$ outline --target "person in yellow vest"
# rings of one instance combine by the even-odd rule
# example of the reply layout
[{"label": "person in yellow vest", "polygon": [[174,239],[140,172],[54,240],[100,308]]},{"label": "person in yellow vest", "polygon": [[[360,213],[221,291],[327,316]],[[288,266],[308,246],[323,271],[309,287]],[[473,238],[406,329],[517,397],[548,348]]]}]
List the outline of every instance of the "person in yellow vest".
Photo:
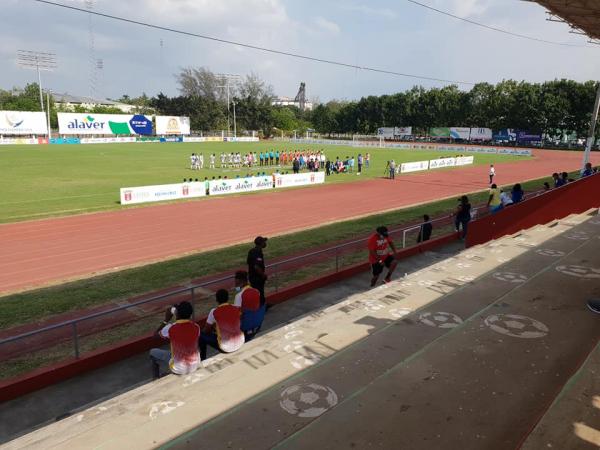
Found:
[{"label": "person in yellow vest", "polygon": [[503,207],[501,199],[501,191],[496,184],[492,184],[489,192],[489,196],[488,200],[487,205],[491,213],[493,214],[501,210]]}]

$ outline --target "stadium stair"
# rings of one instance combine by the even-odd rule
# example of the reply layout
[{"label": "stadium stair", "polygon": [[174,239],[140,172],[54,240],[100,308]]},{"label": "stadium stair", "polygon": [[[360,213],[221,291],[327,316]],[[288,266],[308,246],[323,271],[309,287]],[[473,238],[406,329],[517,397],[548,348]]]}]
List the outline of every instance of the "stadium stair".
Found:
[{"label": "stadium stair", "polygon": [[[3,448],[185,448],[235,448],[258,449],[282,446],[293,448],[365,448],[369,447],[425,449],[515,448],[534,439],[563,401],[552,402],[562,390],[587,389],[577,385],[565,387],[584,362],[597,368],[598,317],[587,310],[585,303],[589,297],[600,295],[600,218],[592,210],[471,248],[449,258],[433,258],[429,267],[412,272],[389,284],[372,289],[352,290],[343,282],[320,291],[313,301],[318,305],[319,295],[342,299],[335,304],[313,311],[246,344],[238,353],[210,357],[199,372],[184,377],[169,376],[140,387],[7,443]],[[569,435],[570,448],[589,448],[589,442]],[[597,378],[581,376],[580,383],[597,383]],[[356,278],[365,286],[368,282],[367,273]],[[567,416],[563,429],[572,435]]]}]

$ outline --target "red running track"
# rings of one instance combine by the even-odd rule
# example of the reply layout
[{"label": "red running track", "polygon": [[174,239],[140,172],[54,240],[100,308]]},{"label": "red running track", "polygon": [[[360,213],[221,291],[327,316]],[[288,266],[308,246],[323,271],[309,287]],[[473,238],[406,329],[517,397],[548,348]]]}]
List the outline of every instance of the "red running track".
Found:
[{"label": "red running track", "polygon": [[[423,203],[487,188],[487,166],[473,166],[466,168],[426,172],[399,177],[394,181],[379,179],[233,197],[208,198],[203,200],[92,214],[0,225],[0,293],[7,293],[56,283],[132,266],[249,241],[259,234],[270,236],[313,227],[327,223]],[[535,159],[497,164],[496,181],[501,185],[550,175],[554,171],[575,170],[581,166],[582,153],[537,150]]]}]

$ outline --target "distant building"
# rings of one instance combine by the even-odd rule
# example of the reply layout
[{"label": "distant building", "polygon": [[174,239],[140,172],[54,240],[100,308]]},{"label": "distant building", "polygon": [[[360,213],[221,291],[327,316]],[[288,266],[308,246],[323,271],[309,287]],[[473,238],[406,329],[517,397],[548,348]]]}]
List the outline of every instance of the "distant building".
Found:
[{"label": "distant building", "polygon": [[[293,98],[289,97],[281,96],[272,101],[272,105],[275,106],[294,106],[298,108],[302,108],[300,106],[300,102],[293,99]],[[312,110],[313,108],[313,103],[309,101],[305,102],[305,109],[308,110]]]},{"label": "distant building", "polygon": [[53,93],[52,95],[57,106],[67,110],[72,110],[76,107],[90,108],[99,107],[111,107],[116,108],[125,113],[131,113],[135,110],[136,106],[112,101],[104,99],[95,99],[90,97],[69,95],[70,94],[61,94]]}]

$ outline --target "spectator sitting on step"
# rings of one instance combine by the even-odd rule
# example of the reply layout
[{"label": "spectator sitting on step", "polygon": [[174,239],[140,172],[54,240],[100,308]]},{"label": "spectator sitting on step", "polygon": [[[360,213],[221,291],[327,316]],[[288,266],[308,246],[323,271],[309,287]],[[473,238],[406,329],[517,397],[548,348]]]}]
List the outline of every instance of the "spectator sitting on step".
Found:
[{"label": "spectator sitting on step", "polygon": [[524,198],[524,192],[522,189],[521,185],[522,184],[516,183],[512,189],[511,194],[512,202],[515,204],[520,203]]},{"label": "spectator sitting on step", "polygon": [[554,181],[554,186],[555,188],[563,186],[565,183],[565,181],[560,177],[558,173],[554,172],[556,173],[553,173],[552,177]]},{"label": "spectator sitting on step", "polygon": [[431,223],[429,215],[425,214],[423,217],[424,222],[421,224],[419,233],[417,239],[417,243],[419,243],[427,241],[430,239],[432,232],[432,223]]},{"label": "spectator sitting on step", "polygon": [[584,168],[581,173],[581,178],[583,178],[591,175],[595,173],[594,172],[592,168],[592,164],[589,162],[587,163],[586,163]]},{"label": "spectator sitting on step", "polygon": [[544,190],[544,191],[548,191],[550,190],[550,186],[548,182],[544,182],[543,186]]},{"label": "spectator sitting on step", "polygon": [[[198,338],[200,335],[200,329],[198,325],[191,320],[193,312],[192,305],[188,302],[184,301],[174,306],[170,306],[165,313],[165,318],[160,327],[156,330],[156,334],[162,338],[170,340],[171,351],[157,348],[153,348],[150,352],[150,356],[152,363],[152,370],[153,378],[156,379],[160,377],[162,367],[163,371],[170,370],[172,373],[181,375],[188,374],[196,370],[200,364],[200,356],[198,353]],[[171,322],[174,316],[176,319],[175,323]]]},{"label": "spectator sitting on step", "polygon": [[228,353],[234,352],[243,346],[245,341],[244,336],[240,329],[240,309],[228,303],[229,297],[227,290],[223,289],[219,289],[216,293],[216,299],[218,306],[210,311],[207,319],[200,336],[200,356],[202,360],[206,359],[208,345],[221,352]]},{"label": "spectator sitting on step", "polygon": [[569,182],[573,180],[570,180],[567,172],[562,172],[561,177],[562,175],[563,184],[567,184]]},{"label": "spectator sitting on step", "polygon": [[257,311],[261,305],[261,295],[259,290],[250,286],[248,279],[248,273],[245,271],[237,271],[235,274],[235,287],[236,293],[233,305],[241,309],[242,312],[247,311]]},{"label": "spectator sitting on step", "polygon": [[488,200],[487,205],[490,209],[490,212],[493,214],[501,210],[502,208],[501,193],[500,189],[498,189],[496,184],[492,184],[489,192],[489,196]]},{"label": "spectator sitting on step", "polygon": [[510,195],[509,195],[505,192],[502,189],[501,191],[500,197],[502,204],[502,206],[505,207],[509,206],[513,204],[513,201]]}]

